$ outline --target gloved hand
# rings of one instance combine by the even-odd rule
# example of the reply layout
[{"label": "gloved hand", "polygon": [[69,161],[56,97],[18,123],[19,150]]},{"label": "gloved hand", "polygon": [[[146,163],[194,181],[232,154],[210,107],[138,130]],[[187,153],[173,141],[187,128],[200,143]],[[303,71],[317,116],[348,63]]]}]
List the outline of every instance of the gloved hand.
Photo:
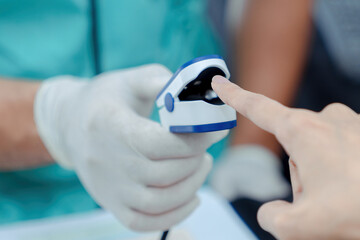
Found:
[{"label": "gloved hand", "polygon": [[146,118],[151,111],[156,96],[171,76],[171,72],[161,65],[148,65],[131,69],[106,73],[98,76],[91,82],[83,81],[67,76],[60,77],[44,82],[37,94],[35,105],[35,119],[39,133],[48,150],[58,163],[65,167],[74,169],[87,190],[100,205],[111,212],[125,225],[135,230],[147,231],[154,230],[165,230],[182,220],[192,212],[198,204],[196,192],[205,179],[212,165],[212,158],[205,153],[207,148],[224,137],[227,131],[202,134],[172,134],[158,124]]},{"label": "gloved hand", "polygon": [[290,186],[281,175],[281,170],[280,159],[271,152],[265,148],[257,145],[245,145],[233,147],[227,150],[217,166],[215,166],[214,171],[211,177],[210,183],[212,187],[229,201],[233,201],[238,198],[245,197],[260,201],[264,201],[276,198],[281,198],[290,193]]}]

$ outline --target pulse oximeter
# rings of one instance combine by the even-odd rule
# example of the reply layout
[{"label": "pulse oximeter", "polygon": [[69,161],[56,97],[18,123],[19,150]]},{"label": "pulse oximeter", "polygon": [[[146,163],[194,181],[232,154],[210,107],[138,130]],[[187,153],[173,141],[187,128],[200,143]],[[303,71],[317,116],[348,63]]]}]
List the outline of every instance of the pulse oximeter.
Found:
[{"label": "pulse oximeter", "polygon": [[212,78],[218,74],[229,79],[230,74],[225,62],[221,56],[215,55],[210,55],[193,59],[180,67],[161,91],[158,96],[156,102],[159,112],[161,124],[171,132],[176,133],[195,133],[217,131],[234,128],[236,125],[236,113],[234,109],[223,103],[211,87]]}]

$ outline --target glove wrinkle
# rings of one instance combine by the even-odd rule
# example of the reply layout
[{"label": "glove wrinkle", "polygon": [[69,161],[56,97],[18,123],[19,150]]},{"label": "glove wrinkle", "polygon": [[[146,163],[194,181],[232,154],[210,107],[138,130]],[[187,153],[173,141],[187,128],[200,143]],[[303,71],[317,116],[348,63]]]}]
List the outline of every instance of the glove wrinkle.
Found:
[{"label": "glove wrinkle", "polygon": [[159,64],[152,64],[129,69],[104,73],[96,77],[91,81],[85,81],[69,76],[61,76],[45,82],[37,93],[34,109],[35,120],[40,136],[50,153],[61,166],[73,169],[88,192],[100,206],[112,213],[126,226],[134,230],[143,231],[166,230],[184,219],[200,204],[195,192],[202,186],[212,166],[212,157],[205,153],[210,146],[227,135],[228,131],[199,134],[172,134],[158,123],[146,118],[151,112],[157,94],[171,77],[171,72]]}]

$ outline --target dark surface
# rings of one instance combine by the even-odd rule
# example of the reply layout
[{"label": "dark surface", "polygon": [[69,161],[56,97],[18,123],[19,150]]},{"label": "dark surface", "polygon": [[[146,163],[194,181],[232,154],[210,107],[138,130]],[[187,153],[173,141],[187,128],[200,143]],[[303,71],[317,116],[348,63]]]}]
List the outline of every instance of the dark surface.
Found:
[{"label": "dark surface", "polygon": [[179,94],[179,100],[182,101],[187,101],[202,100],[209,103],[217,105],[220,105],[225,104],[218,97],[211,99],[207,99],[206,96],[207,91],[212,91],[211,83],[214,76],[219,75],[225,77],[225,73],[220,69],[216,67],[210,67],[206,69],[205,69],[199,74],[197,78],[187,84],[183,91]]}]

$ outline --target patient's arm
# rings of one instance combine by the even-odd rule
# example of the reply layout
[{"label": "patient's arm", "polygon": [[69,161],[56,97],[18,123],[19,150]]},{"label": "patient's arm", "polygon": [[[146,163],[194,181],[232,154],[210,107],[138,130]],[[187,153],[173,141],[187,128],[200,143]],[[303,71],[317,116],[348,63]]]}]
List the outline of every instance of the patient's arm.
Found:
[{"label": "patient's arm", "polygon": [[[250,0],[248,4],[246,13],[243,24],[239,29],[236,35],[236,44],[237,80],[240,85],[247,90],[263,94],[286,105],[291,105],[295,96],[305,60],[309,39],[311,24],[311,16],[312,0],[275,0],[271,1],[257,0]],[[239,126],[236,128],[233,140],[233,144],[260,144],[271,150],[275,153],[279,153],[280,147],[273,136],[263,131],[246,119],[239,115]]]},{"label": "patient's arm", "polygon": [[0,170],[11,170],[28,168],[48,164],[53,162],[49,154],[43,145],[37,131],[33,117],[33,105],[35,96],[40,83],[38,82],[27,82],[19,80],[18,81],[0,78]]}]

